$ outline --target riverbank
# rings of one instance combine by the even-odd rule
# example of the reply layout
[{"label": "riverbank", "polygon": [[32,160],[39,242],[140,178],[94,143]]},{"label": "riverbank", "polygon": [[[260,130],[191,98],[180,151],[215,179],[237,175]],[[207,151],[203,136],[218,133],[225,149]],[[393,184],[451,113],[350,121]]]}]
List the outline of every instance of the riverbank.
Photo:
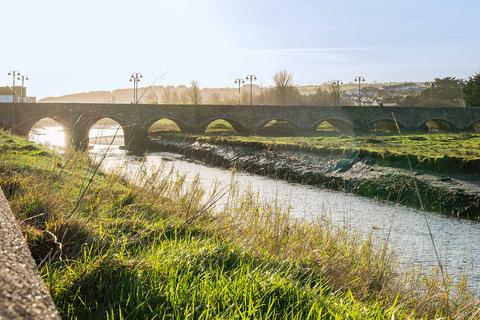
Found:
[{"label": "riverbank", "polygon": [[397,269],[394,254],[383,244],[376,244],[369,240],[361,240],[354,235],[323,221],[307,224],[292,220],[280,205],[259,203],[252,194],[241,194],[230,189],[228,206],[221,212],[213,212],[212,205],[226,189],[209,196],[194,182],[190,184],[173,173],[160,170],[151,175],[145,175],[142,171],[129,182],[119,173],[104,173],[82,153],[67,153],[62,156],[42,147],[5,133],[0,133],[0,183],[17,218],[41,273],[59,310],[64,318],[190,318],[290,318],[303,319],[332,318],[379,319],[427,317],[432,318],[448,314],[451,318],[465,319],[475,315],[479,303],[460,287],[454,297],[438,278],[401,274]]},{"label": "riverbank", "polygon": [[[480,179],[472,174],[459,173],[453,174],[447,173],[441,174],[436,171],[423,170],[414,165],[414,175],[402,165],[408,155],[401,154],[389,157],[384,155],[380,156],[372,150],[346,150],[340,147],[328,149],[324,147],[300,145],[262,137],[228,137],[184,136],[169,134],[162,135],[162,139],[154,140],[150,147],[152,151],[168,151],[182,154],[189,158],[199,160],[207,164],[229,168],[233,167],[250,172],[300,183],[321,186],[336,190],[340,190],[367,197],[390,201],[400,204],[418,208],[422,207],[415,188],[420,191],[425,209],[450,215],[478,220],[480,216]],[[266,143],[263,139],[270,140]]]}]

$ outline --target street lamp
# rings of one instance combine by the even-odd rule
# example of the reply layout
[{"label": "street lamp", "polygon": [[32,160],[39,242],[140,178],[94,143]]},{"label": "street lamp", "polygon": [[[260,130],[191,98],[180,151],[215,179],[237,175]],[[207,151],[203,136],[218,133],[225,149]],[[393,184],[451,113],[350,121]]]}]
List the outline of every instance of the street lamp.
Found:
[{"label": "street lamp", "polygon": [[12,87],[13,95],[12,102],[16,102],[16,96],[15,85],[15,81],[16,77],[20,75],[20,73],[19,72],[15,70],[10,70],[8,74],[10,76],[12,76]]},{"label": "street lamp", "polygon": [[128,81],[133,82],[134,88],[134,102],[132,103],[137,104],[138,102],[138,82],[140,82],[141,78],[143,78],[143,75],[140,73],[133,73]]},{"label": "street lamp", "polygon": [[253,105],[253,81],[256,81],[257,79],[255,75],[251,74],[250,74],[246,76],[246,80],[249,80],[250,82],[250,105]]},{"label": "street lamp", "polygon": [[334,80],[332,83],[334,90],[335,98],[335,105],[340,105],[340,93],[341,85],[343,85],[343,82],[340,80]]},{"label": "street lamp", "polygon": [[17,76],[17,80],[21,80],[21,101],[23,104],[24,100],[24,93],[25,81],[29,80],[29,77],[25,75],[20,75],[18,72]]},{"label": "street lamp", "polygon": [[355,82],[358,82],[358,106],[361,106],[361,83],[364,82],[365,82],[365,78],[362,76],[358,76],[355,78]]},{"label": "street lamp", "polygon": [[239,78],[237,79],[235,79],[234,83],[237,84],[238,84],[238,102],[239,100],[238,104],[241,105],[241,85],[245,83],[245,81],[243,79]]}]

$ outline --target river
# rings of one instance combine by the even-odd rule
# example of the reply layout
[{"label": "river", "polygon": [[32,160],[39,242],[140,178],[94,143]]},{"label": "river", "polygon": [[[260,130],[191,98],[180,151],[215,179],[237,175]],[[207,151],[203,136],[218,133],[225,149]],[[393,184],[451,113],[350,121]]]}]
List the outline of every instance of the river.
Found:
[{"label": "river", "polygon": [[[427,272],[438,265],[426,224],[425,217],[427,218],[442,262],[449,273],[457,278],[464,272],[468,277],[470,288],[476,292],[480,292],[480,231],[480,223],[473,221],[448,217],[440,214],[425,212],[393,204],[381,202],[341,192],[332,191],[322,188],[287,182],[238,171],[234,176],[238,187],[255,191],[263,201],[280,199],[289,205],[293,217],[304,219],[313,219],[325,216],[335,224],[346,227],[365,236],[372,233],[376,239],[388,239],[389,246],[398,254],[405,271],[411,267],[423,269]],[[147,169],[162,166],[168,169],[172,168],[192,180],[197,174],[203,187],[208,191],[217,183],[228,186],[232,181],[232,172],[221,168],[211,167],[185,159],[179,155],[168,153],[150,153],[144,158],[128,154],[118,146],[123,144],[123,137],[118,137],[113,146],[105,145],[105,136],[113,136],[117,130],[113,128],[102,129],[91,129],[90,138],[92,146],[90,152],[94,158],[106,155],[104,162],[105,169],[123,167],[132,175],[144,165]],[[63,146],[63,133],[59,126],[33,129],[29,139],[41,143],[48,143],[54,146]]]}]

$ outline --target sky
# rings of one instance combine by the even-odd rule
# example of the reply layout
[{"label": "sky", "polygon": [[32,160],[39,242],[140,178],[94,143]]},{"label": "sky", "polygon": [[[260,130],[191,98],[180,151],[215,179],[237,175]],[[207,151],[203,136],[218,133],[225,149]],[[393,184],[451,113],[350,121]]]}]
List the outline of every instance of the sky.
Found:
[{"label": "sky", "polygon": [[272,85],[272,75],[281,69],[293,73],[297,85],[318,84],[334,79],[348,83],[358,75],[364,76],[368,82],[407,81],[427,81],[437,77],[452,76],[464,78],[480,71],[480,1],[476,0],[293,0],[289,1],[275,0],[82,0],[15,0],[1,3],[0,85],[12,85],[7,71],[14,69],[30,77],[28,84],[29,94],[40,98],[84,91],[108,90],[130,87],[129,78],[134,71],[143,73],[142,85],[182,85],[196,79],[202,87],[234,87],[234,79],[251,74],[257,75],[257,84]]}]

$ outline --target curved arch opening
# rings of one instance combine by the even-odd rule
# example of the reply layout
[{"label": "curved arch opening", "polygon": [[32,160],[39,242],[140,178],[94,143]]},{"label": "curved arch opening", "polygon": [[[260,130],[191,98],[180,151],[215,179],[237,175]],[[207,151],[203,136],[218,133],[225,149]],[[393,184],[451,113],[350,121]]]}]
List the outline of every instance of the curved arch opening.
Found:
[{"label": "curved arch opening", "polygon": [[124,137],[124,131],[120,124],[116,121],[110,118],[102,118],[94,123],[90,128],[88,133],[89,141],[89,145],[94,146],[107,146],[111,145],[118,146],[122,146],[125,144]]},{"label": "curved arch opening", "polygon": [[[368,130],[371,132],[380,133],[398,133],[397,125],[396,125],[395,121],[388,119],[384,120],[378,120],[373,122],[368,126]],[[404,128],[399,122],[398,124],[402,130]]]},{"label": "curved arch opening", "polygon": [[480,133],[480,121],[475,122],[471,127],[471,130],[475,132],[476,133]]},{"label": "curved arch opening", "polygon": [[298,127],[293,123],[287,120],[273,119],[264,124],[257,132],[257,133],[261,135],[272,136],[290,136],[298,134]]},{"label": "curved arch opening", "polygon": [[240,126],[235,124],[230,121],[223,119],[218,119],[211,121],[206,127],[204,131],[204,132],[208,134],[219,135],[229,135],[238,133],[239,127]]},{"label": "curved arch opening", "polygon": [[454,128],[453,124],[449,123],[448,121],[436,119],[430,119],[425,122],[421,127],[422,131],[435,132],[439,132],[450,131],[454,129]]},{"label": "curved arch opening", "polygon": [[148,136],[151,140],[152,139],[160,138],[162,134],[169,133],[180,133],[184,130],[181,129],[182,125],[170,119],[166,118],[162,118],[162,119],[156,121],[149,127],[148,132]]},{"label": "curved arch opening", "polygon": [[353,128],[350,124],[346,122],[341,120],[329,119],[330,120],[325,120],[320,122],[316,127],[315,130],[316,128],[317,133],[326,134],[338,134],[340,133],[349,134],[353,133]]},{"label": "curved arch opening", "polygon": [[66,143],[66,133],[64,127],[58,122],[53,119],[49,118],[44,118],[34,123],[29,132],[28,135],[29,140],[36,143],[47,145],[58,148],[65,147]]}]

